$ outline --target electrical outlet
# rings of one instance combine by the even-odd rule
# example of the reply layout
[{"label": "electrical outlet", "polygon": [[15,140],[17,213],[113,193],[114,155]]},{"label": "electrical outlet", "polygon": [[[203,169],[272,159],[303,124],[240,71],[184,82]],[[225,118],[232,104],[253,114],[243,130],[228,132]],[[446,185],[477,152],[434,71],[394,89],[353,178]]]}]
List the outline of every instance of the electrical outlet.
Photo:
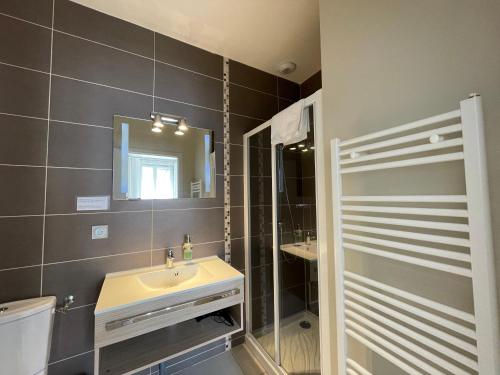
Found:
[{"label": "electrical outlet", "polygon": [[96,226],[92,226],[92,239],[104,239],[108,238],[108,225],[100,225]]}]

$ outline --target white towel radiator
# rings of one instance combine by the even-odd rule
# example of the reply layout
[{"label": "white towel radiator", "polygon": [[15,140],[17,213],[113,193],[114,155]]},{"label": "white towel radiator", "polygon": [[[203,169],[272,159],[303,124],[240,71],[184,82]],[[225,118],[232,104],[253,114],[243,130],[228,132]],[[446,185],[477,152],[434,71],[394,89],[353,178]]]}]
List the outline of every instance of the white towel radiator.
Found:
[{"label": "white towel radiator", "polygon": [[[332,139],[332,174],[338,346],[340,375],[371,375],[374,370],[367,359],[363,367],[351,354],[347,342],[354,342],[372,355],[378,355],[406,374],[500,375],[499,337],[492,239],[481,100],[480,95],[472,95],[467,99],[460,102],[460,109],[451,112],[344,141]],[[361,179],[376,171],[436,164],[445,169],[453,161],[458,161],[464,170],[465,195],[342,195],[343,178],[350,174],[364,174]],[[357,257],[375,257],[402,267],[420,267],[443,273],[442,277],[468,278],[472,284],[473,313],[452,307],[441,301],[375,280],[373,268],[368,275],[350,270],[344,258],[354,251]]]}]

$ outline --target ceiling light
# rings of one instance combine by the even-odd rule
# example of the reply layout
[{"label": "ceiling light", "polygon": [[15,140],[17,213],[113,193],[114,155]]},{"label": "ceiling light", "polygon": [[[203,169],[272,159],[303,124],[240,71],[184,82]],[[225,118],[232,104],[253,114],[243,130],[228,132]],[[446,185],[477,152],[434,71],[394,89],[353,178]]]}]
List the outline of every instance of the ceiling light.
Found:
[{"label": "ceiling light", "polygon": [[278,70],[283,74],[289,74],[295,71],[297,67],[297,64],[291,61],[287,61],[279,65]]},{"label": "ceiling light", "polygon": [[304,148],[305,146],[305,144],[300,144],[299,143],[298,148]]},{"label": "ceiling light", "polygon": [[164,124],[162,123],[161,116],[159,114],[155,114],[154,118],[153,125],[154,128],[158,128],[160,129],[164,127]]},{"label": "ceiling light", "polygon": [[177,126],[177,130],[184,132],[188,131],[188,127],[187,122],[185,118],[183,118],[179,121],[179,125]]}]

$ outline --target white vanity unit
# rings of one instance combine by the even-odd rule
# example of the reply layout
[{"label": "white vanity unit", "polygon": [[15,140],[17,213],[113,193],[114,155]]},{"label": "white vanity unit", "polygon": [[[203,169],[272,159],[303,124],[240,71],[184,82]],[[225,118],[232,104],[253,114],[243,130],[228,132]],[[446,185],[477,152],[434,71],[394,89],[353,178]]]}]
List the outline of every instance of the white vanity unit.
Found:
[{"label": "white vanity unit", "polygon": [[[242,331],[244,290],[244,275],[216,256],[185,262],[178,262],[173,269],[161,266],[107,274],[95,310],[95,375],[131,374],[238,332]],[[234,326],[216,322],[211,316],[197,322],[195,318],[227,308],[231,309]]]}]

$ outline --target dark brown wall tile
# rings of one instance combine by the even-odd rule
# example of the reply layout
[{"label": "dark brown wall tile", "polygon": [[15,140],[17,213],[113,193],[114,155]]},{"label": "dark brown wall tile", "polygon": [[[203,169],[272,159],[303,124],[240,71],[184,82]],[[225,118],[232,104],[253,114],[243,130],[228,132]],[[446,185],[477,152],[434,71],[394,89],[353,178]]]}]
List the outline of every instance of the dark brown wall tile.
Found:
[{"label": "dark brown wall tile", "polygon": [[174,101],[155,98],[155,110],[164,113],[174,114],[175,115],[184,117],[194,126],[214,130],[215,134],[215,142],[222,142],[223,138],[223,113],[220,111],[202,108],[186,104],[175,102]]},{"label": "dark brown wall tile", "polygon": [[[77,196],[101,195],[112,195],[112,171],[102,170],[68,169],[64,168],[49,168],[47,174],[47,214],[76,213],[76,200]],[[152,200],[111,200],[110,211],[126,211],[149,210],[152,206]]]},{"label": "dark brown wall tile", "polygon": [[46,145],[47,121],[0,114],[0,163],[7,164],[30,165],[45,165],[46,151]]},{"label": "dark brown wall tile", "polygon": [[80,5],[68,0],[57,0],[55,3],[55,29],[96,41],[118,48],[152,58],[154,49],[153,32],[144,28]]},{"label": "dark brown wall tile", "polygon": [[230,87],[230,109],[231,113],[238,114],[264,120],[270,119],[275,114],[278,112],[278,97],[266,94],[265,94],[239,86],[231,84]]},{"label": "dark brown wall tile", "polygon": [[28,266],[41,264],[42,244],[43,220],[43,216],[35,216],[33,217],[20,217],[0,218],[0,238],[2,238],[2,244],[0,247],[0,269]]},{"label": "dark brown wall tile", "polygon": [[24,167],[0,166],[0,181],[3,181],[0,185],[0,216],[21,215],[43,214],[44,189],[45,177],[45,168],[37,167]]},{"label": "dark brown wall tile", "polygon": [[[124,212],[122,213],[110,213],[52,216],[47,216],[46,223],[44,262],[48,263],[127,253],[142,251],[150,249],[151,229],[151,212]],[[91,229],[93,225],[108,225],[108,238],[91,240]]]},{"label": "dark brown wall tile", "polygon": [[54,363],[48,365],[48,375],[90,375],[94,374],[94,352],[90,352],[66,359],[66,360]]},{"label": "dark brown wall tile", "polygon": [[272,127],[268,126],[256,134],[252,135],[250,138],[250,146],[254,147],[258,147],[271,149],[271,128]]},{"label": "dark brown wall tile", "polygon": [[[249,166],[251,176],[271,176],[271,152],[272,152],[270,148],[264,148],[250,147],[249,154],[250,152],[250,168]],[[262,164],[261,166],[259,160],[262,160]]]},{"label": "dark brown wall tile", "polygon": [[157,249],[181,245],[184,239],[184,234],[191,234],[192,243],[200,243],[218,241],[224,239],[223,214],[223,208],[214,208],[212,209],[197,209],[177,210],[155,211],[153,221],[153,248]]},{"label": "dark brown wall tile", "polygon": [[222,110],[222,81],[220,80],[208,77],[161,63],[156,63],[155,84],[155,95],[164,98],[202,106],[214,109]]},{"label": "dark brown wall tile", "polygon": [[152,98],[147,96],[124,91],[69,79],[58,77],[53,77],[52,82],[51,97],[51,118],[56,120],[113,127],[113,115],[120,115],[141,118],[149,118],[152,107]]},{"label": "dark brown wall tile", "polygon": [[268,264],[266,265],[252,268],[252,276],[251,281],[252,295],[255,299],[255,297],[261,297],[268,294],[272,292],[273,288],[273,264]]},{"label": "dark brown wall tile", "polygon": [[294,103],[294,102],[287,99],[281,98],[280,96],[279,101],[279,111],[282,111],[287,108]]},{"label": "dark brown wall tile", "polygon": [[230,60],[229,66],[230,78],[230,82],[250,88],[268,93],[273,95],[277,95],[277,77],[275,76],[244,64],[240,63],[236,61]]},{"label": "dark brown wall tile", "polygon": [[230,171],[231,175],[243,175],[244,170],[243,169],[243,146],[237,145],[233,145],[233,143],[230,147]]},{"label": "dark brown wall tile", "polygon": [[234,238],[242,238],[244,235],[244,208],[242,207],[231,207],[230,213],[231,217],[231,237]]},{"label": "dark brown wall tile", "polygon": [[53,0],[26,0],[22,1],[16,0],[2,0],[0,3],[0,12],[49,27],[51,26],[52,18],[52,4]]},{"label": "dark brown wall tile", "polygon": [[305,98],[311,95],[322,87],[322,80],[321,71],[319,71],[313,75],[301,84],[301,98]]},{"label": "dark brown wall tile", "polygon": [[296,101],[300,99],[300,85],[294,82],[285,79],[280,77],[278,77],[278,96],[282,98],[285,98],[292,101]]},{"label": "dark brown wall tile", "polygon": [[273,239],[272,235],[265,235],[264,237],[260,236],[256,236],[250,237],[250,241],[251,255],[250,253],[252,267],[256,267],[261,266],[265,264],[269,264],[273,263]]},{"label": "dark brown wall tile", "polygon": [[231,176],[230,179],[231,188],[230,201],[231,206],[243,206],[244,204],[244,177],[242,176]]},{"label": "dark brown wall tile", "polygon": [[55,32],[54,37],[53,64],[53,72],[56,74],[98,83],[152,95],[153,89],[153,60],[142,57],[65,34]]},{"label": "dark brown wall tile", "polygon": [[37,117],[47,118],[49,77],[48,74],[31,71],[5,65],[0,65],[0,87],[3,87],[0,91],[0,112]]},{"label": "dark brown wall tile", "polygon": [[[93,349],[94,333],[94,305],[69,310],[66,314],[56,314],[54,320],[50,360],[51,362],[56,361],[76,355],[83,352],[89,351]],[[74,338],[68,341],[68,337]],[[86,365],[85,362],[81,364]],[[71,374],[69,372],[65,374]]]},{"label": "dark brown wall tile", "polygon": [[51,121],[50,126],[48,165],[53,166],[112,169],[113,161],[113,130],[99,127],[87,126]]},{"label": "dark brown wall tile", "polygon": [[49,29],[41,27],[2,15],[0,15],[0,61],[7,63],[44,71],[48,72],[50,63],[50,43],[51,33]]},{"label": "dark brown wall tile", "polygon": [[71,213],[76,212],[76,202],[77,196],[106,195],[110,195],[112,191],[112,171],[87,170],[69,169],[49,168],[47,174],[47,206],[46,210],[47,214],[52,214]]},{"label": "dark brown wall tile", "polygon": [[[217,242],[197,244],[195,243],[193,246],[193,259],[201,258],[209,256],[217,256],[224,260],[225,249],[224,251],[224,241],[217,241]],[[153,251],[152,260],[154,265],[160,265],[166,263],[166,249],[162,249]],[[183,255],[181,246],[175,246],[174,251],[175,261],[183,261]]]},{"label": "dark brown wall tile", "polygon": [[233,114],[230,114],[230,120],[229,118],[230,126],[230,142],[233,144],[238,144],[243,145],[243,135],[251,130],[255,128],[263,123],[261,120],[257,120],[252,118],[241,116]]},{"label": "dark brown wall tile", "polygon": [[73,295],[75,299],[74,307],[82,306],[87,304],[96,303],[106,273],[116,272],[131,269],[145,267],[150,265],[150,251],[140,253],[130,254],[78,261],[45,265],[43,271],[43,295],[53,295],[57,297],[60,304],[66,295]]},{"label": "dark brown wall tile", "polygon": [[269,175],[269,177],[250,177],[250,202],[252,206],[261,205],[272,205],[272,179]]},{"label": "dark brown wall tile", "polygon": [[[264,234],[272,234],[272,206],[251,206],[250,213],[252,222],[251,227],[251,236],[257,236],[261,234],[260,225],[262,220],[264,230]],[[243,227],[243,208],[235,208],[236,212],[235,211],[236,218],[242,218],[238,221],[235,220],[234,225],[240,227],[241,225],[241,230],[237,230],[239,231],[231,234],[236,238],[244,236]],[[231,224],[233,227],[233,218],[231,215]]]},{"label": "dark brown wall tile", "polygon": [[222,56],[217,55],[191,45],[187,44],[175,39],[155,33],[156,41],[156,59],[167,63],[204,74],[221,79],[223,74],[223,60]]},{"label": "dark brown wall tile", "polygon": [[235,268],[241,271],[245,269],[245,258],[244,239],[231,239],[231,265]]},{"label": "dark brown wall tile", "polygon": [[3,285],[0,289],[0,303],[23,299],[39,297],[40,293],[40,275],[41,269],[40,265],[35,267],[22,268],[0,271],[0,285]]}]

